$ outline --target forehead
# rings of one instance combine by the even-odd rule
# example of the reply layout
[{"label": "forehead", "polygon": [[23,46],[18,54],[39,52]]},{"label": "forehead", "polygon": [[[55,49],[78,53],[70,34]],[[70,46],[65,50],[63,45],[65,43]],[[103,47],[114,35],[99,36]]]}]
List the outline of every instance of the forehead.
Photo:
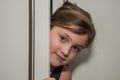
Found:
[{"label": "forehead", "polygon": [[[87,33],[86,35],[79,35],[74,33],[67,29],[61,27],[55,26],[56,27],[52,27],[54,28],[50,31],[54,34],[59,34],[57,33],[62,34],[64,34],[70,37],[72,41],[70,41],[74,44],[79,44],[83,46],[84,47],[86,47],[88,38],[88,37]],[[75,28],[75,26],[70,26],[70,28]]]}]

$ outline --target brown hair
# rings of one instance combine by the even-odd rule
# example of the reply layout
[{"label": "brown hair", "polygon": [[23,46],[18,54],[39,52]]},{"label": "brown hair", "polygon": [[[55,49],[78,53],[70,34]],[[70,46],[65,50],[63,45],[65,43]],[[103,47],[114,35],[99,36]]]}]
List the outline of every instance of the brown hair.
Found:
[{"label": "brown hair", "polygon": [[[93,26],[92,20],[90,14],[79,7],[75,4],[73,4],[69,2],[65,2],[61,7],[57,9],[55,13],[51,15],[51,29],[55,26],[62,27],[67,29],[74,33],[81,35],[87,34],[89,38],[87,46],[92,42],[95,36],[95,32],[94,25]],[[75,29],[68,27],[72,25],[73,25],[79,26],[79,29]]]}]

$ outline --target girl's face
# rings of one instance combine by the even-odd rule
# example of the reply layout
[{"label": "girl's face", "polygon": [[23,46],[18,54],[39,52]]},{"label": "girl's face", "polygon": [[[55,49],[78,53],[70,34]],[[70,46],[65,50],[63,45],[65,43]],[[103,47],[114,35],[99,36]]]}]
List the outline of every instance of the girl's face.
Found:
[{"label": "girl's face", "polygon": [[[72,60],[74,59],[77,54],[79,54],[79,52],[80,52],[82,48],[84,48],[87,42],[88,36],[86,35],[79,35],[72,32],[64,28],[58,27],[56,26],[52,28],[50,32],[50,64],[55,67],[67,64]],[[77,26],[70,26],[70,28],[74,28]]]}]

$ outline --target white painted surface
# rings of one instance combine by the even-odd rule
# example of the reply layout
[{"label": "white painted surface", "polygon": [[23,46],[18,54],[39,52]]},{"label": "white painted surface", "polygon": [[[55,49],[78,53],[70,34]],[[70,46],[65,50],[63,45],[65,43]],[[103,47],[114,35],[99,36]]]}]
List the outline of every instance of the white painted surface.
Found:
[{"label": "white painted surface", "polygon": [[[120,31],[120,11],[120,1],[118,0],[70,0],[68,1],[74,2],[80,6],[82,8],[89,12],[93,18],[93,21],[95,25],[96,31],[96,37],[94,42],[93,47],[83,54],[82,54],[76,58],[76,59],[72,66],[73,76],[73,80],[120,80],[120,44],[120,35],[119,37]],[[54,9],[58,8],[62,3],[63,2],[59,3],[58,0],[53,0],[54,2]],[[88,53],[90,54],[85,54]]]},{"label": "white painted surface", "polygon": [[44,77],[49,77],[49,33],[50,27],[49,29],[50,25],[49,21],[50,17],[50,4],[48,0],[43,0],[45,1],[39,0],[35,0],[35,80],[43,80]]},{"label": "white painted surface", "polygon": [[28,32],[29,28],[28,23],[28,0],[0,0],[0,80],[28,80]]}]

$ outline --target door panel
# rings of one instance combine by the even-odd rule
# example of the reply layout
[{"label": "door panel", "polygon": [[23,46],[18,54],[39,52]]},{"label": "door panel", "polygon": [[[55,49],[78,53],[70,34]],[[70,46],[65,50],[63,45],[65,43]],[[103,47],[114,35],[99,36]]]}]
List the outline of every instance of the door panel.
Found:
[{"label": "door panel", "polygon": [[28,21],[28,0],[0,0],[0,80],[28,80],[28,46],[29,48],[28,41],[28,34],[29,30]]}]

